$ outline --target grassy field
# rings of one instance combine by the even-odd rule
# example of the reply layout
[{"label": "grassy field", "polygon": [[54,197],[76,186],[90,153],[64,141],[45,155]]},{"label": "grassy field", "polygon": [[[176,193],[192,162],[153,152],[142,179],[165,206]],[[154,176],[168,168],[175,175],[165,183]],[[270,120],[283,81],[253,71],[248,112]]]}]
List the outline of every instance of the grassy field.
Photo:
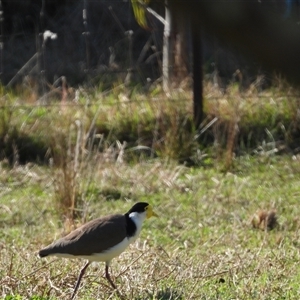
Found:
[{"label": "grassy field", "polygon": [[[126,211],[135,201],[149,201],[161,217],[151,219],[145,223],[140,239],[112,263],[112,273],[122,295],[127,299],[297,299],[300,293],[299,286],[300,269],[299,264],[299,231],[300,157],[244,157],[236,161],[235,171],[223,174],[218,168],[188,168],[157,160],[147,161],[133,165],[120,164],[98,165],[93,180],[98,183],[97,188],[85,199],[84,218],[76,219],[78,223],[110,213]],[[27,165],[11,169],[1,168],[1,212],[0,293],[1,299],[66,299],[71,293],[80,269],[85,262],[80,260],[48,259],[42,260],[37,257],[37,250],[70,230],[72,223],[62,221],[53,203],[53,173],[42,167]],[[90,268],[83,280],[77,299],[119,299],[104,279],[104,265],[99,263]],[[263,210],[276,209],[278,224],[272,231],[254,228],[251,221]]]},{"label": "grassy field", "polygon": [[[193,130],[181,131],[182,123],[188,125],[188,118],[181,117],[189,111],[191,104],[182,104],[163,122],[161,115],[175,106],[167,103],[133,101],[132,107],[121,103],[117,110],[114,106],[101,104],[101,110],[94,107],[59,109],[59,114],[42,107],[26,108],[19,106],[12,111],[4,110],[0,131],[11,125],[16,129],[9,132],[17,145],[17,137],[30,136],[43,149],[47,140],[47,163],[30,162],[23,164],[18,163],[18,149],[12,148],[12,159],[1,161],[0,169],[0,299],[10,300],[29,299],[66,299],[70,297],[78,275],[85,261],[50,258],[38,259],[37,252],[43,247],[86,221],[108,214],[126,212],[136,201],[150,202],[159,216],[146,221],[139,240],[112,262],[111,272],[121,294],[126,299],[299,299],[300,295],[299,239],[300,215],[299,199],[300,193],[300,157],[290,150],[277,155],[277,128],[283,132],[283,142],[289,143],[291,128],[295,128],[295,104],[269,92],[263,105],[254,95],[249,103],[241,98],[222,97],[214,104],[208,101],[206,105],[207,116],[222,118],[225,123],[218,123],[210,133],[214,141],[211,146],[206,148],[196,143]],[[104,263],[91,265],[82,282],[76,299],[119,299],[118,295],[109,286],[104,277]],[[233,118],[241,130],[251,123],[254,129],[244,133],[248,140],[233,138],[241,155],[228,153],[234,149],[222,138],[230,136],[228,128],[222,125]],[[148,149],[150,140],[156,155],[145,154],[131,155],[146,140]],[[98,130],[93,136],[93,143],[89,144],[88,135],[94,120]],[[127,148],[120,136],[125,131],[130,141],[139,141]],[[264,130],[265,136],[256,137],[255,142],[250,141],[257,128]],[[197,156],[191,164],[178,163],[182,157]],[[182,156],[176,155],[185,141],[187,145]],[[247,141],[256,147],[247,148]],[[106,139],[102,140],[101,127]]]}]

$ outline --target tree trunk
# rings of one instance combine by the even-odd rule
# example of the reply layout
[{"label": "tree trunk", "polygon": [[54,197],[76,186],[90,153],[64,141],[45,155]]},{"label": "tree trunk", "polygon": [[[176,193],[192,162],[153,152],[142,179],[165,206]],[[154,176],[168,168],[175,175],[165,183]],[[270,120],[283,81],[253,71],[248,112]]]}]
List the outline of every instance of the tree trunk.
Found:
[{"label": "tree trunk", "polygon": [[194,123],[197,129],[198,129],[201,124],[203,117],[203,86],[202,63],[202,49],[201,36],[199,26],[196,26],[192,21],[192,39],[193,61],[193,93]]},{"label": "tree trunk", "polygon": [[172,31],[172,36],[174,40],[173,44],[174,46],[174,59],[173,76],[174,80],[177,85],[181,83],[185,79],[186,79],[189,74],[188,46],[190,41],[188,32],[190,28],[190,23],[188,19],[177,11],[172,10],[173,22]]}]

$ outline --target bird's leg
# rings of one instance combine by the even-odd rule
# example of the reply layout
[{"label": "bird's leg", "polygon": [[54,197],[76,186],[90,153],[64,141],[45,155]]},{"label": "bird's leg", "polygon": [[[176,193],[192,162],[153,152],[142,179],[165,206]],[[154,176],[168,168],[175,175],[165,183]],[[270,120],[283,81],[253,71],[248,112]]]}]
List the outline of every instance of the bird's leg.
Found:
[{"label": "bird's leg", "polygon": [[111,278],[108,270],[109,268],[110,267],[106,264],[105,270],[106,278],[109,282],[113,288],[117,290],[117,288],[115,284],[113,282]]},{"label": "bird's leg", "polygon": [[106,278],[109,282],[117,294],[120,299],[123,300],[125,299],[119,291],[116,286],[113,282],[110,276],[108,269],[109,269],[109,265],[107,263],[105,269]]},{"label": "bird's leg", "polygon": [[79,286],[82,278],[86,270],[90,263],[90,262],[89,260],[86,264],[81,270],[76,283],[71,299],[72,300],[74,299]]}]

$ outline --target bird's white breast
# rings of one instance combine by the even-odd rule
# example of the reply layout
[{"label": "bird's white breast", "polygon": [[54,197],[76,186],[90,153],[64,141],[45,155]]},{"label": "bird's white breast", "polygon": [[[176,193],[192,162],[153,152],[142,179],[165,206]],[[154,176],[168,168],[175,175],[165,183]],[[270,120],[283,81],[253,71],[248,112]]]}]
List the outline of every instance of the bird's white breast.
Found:
[{"label": "bird's white breast", "polygon": [[125,237],[122,242],[108,249],[101,253],[94,253],[90,255],[73,255],[64,253],[60,253],[52,254],[58,257],[69,258],[82,258],[86,259],[90,261],[101,261],[108,262],[114,258],[115,257],[119,256],[129,245],[132,241],[133,240],[126,237]]}]

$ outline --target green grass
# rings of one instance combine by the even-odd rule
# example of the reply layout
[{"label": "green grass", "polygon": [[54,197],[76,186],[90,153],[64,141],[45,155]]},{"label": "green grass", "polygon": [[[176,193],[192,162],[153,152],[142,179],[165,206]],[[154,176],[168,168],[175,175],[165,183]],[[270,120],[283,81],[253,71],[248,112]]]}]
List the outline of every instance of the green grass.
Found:
[{"label": "green grass", "polygon": [[[149,201],[160,216],[146,221],[139,240],[112,263],[112,273],[121,293],[128,299],[297,299],[299,295],[299,232],[300,220],[299,216],[300,164],[299,157],[283,156],[246,156],[235,160],[232,172],[224,173],[217,165],[213,167],[189,168],[161,160],[148,160],[134,164],[109,163],[101,167],[101,162],[95,167],[98,171],[93,178],[96,189],[90,189],[90,195],[81,208],[81,217],[76,220],[75,226],[87,220],[110,213],[126,211],[135,201]],[[79,260],[49,259],[42,260],[37,257],[38,250],[70,229],[73,225],[62,221],[59,213],[53,207],[53,173],[49,168],[30,165],[10,169],[3,167],[1,172],[2,192],[0,210],[1,228],[0,299],[62,299],[70,296],[78,274],[84,262]],[[109,287],[104,278],[104,264],[100,263],[90,267],[82,282],[77,299],[119,299]],[[279,226],[270,232],[252,228],[251,219],[258,209],[277,209]],[[116,190],[118,195],[117,199],[108,198],[106,194],[116,195]]]},{"label": "green grass", "polygon": [[[273,89],[259,94],[254,91],[242,95],[234,88],[223,95],[207,84],[205,88],[205,118],[200,134],[192,126],[192,105],[189,92],[178,91],[168,98],[155,89],[146,96],[117,87],[108,94],[95,90],[90,94],[82,89],[78,106],[72,105],[61,108],[60,104],[47,107],[28,106],[25,95],[15,95],[0,88],[1,100],[0,144],[2,148],[0,170],[0,299],[22,300],[67,299],[71,294],[83,261],[58,259],[39,259],[37,255],[39,249],[87,221],[106,214],[125,212],[137,201],[148,201],[160,216],[146,221],[140,239],[112,263],[112,274],[121,294],[127,299],[143,300],[212,299],[298,299],[300,295],[299,241],[300,213],[299,203],[300,187],[300,157],[293,150],[298,144],[299,122],[297,117],[298,101],[287,93]],[[108,286],[104,276],[104,264],[100,263],[89,267],[79,290],[77,299],[118,299],[118,295]],[[261,210],[276,210],[278,226],[269,231],[252,227],[252,219],[259,220]]]},{"label": "green grass", "polygon": [[[104,138],[107,147],[115,147],[117,140],[121,143],[126,142],[127,158],[131,160],[139,159],[140,151],[130,151],[141,146],[149,149],[143,153],[147,155],[157,156],[163,159],[173,159],[182,162],[197,165],[199,161],[195,154],[197,150],[212,147],[216,153],[222,152],[228,145],[228,141],[232,141],[232,150],[240,154],[254,150],[264,142],[280,141],[284,143],[286,147],[295,148],[299,143],[299,123],[297,115],[299,100],[291,95],[289,91],[268,90],[260,93],[253,91],[242,94],[235,89],[229,87],[227,93],[223,95],[206,83],[204,101],[205,118],[202,125],[200,137],[193,125],[191,92],[179,91],[173,93],[168,99],[163,93],[151,92],[145,95],[134,90],[130,91],[122,87],[115,87],[108,93],[95,89],[91,91],[80,89],[78,103],[68,102],[64,108],[57,99],[53,99],[49,106],[44,107],[33,105],[27,91],[17,95],[0,87],[0,145],[3,150],[0,154],[0,158],[9,158],[12,165],[17,153],[21,162],[33,162],[46,163],[50,153],[57,150],[56,144],[70,138],[73,147],[76,142],[77,127],[76,123],[80,122],[84,134],[90,135],[95,134]],[[237,128],[236,134],[232,134],[231,128]],[[218,120],[207,126],[213,119]]]}]

